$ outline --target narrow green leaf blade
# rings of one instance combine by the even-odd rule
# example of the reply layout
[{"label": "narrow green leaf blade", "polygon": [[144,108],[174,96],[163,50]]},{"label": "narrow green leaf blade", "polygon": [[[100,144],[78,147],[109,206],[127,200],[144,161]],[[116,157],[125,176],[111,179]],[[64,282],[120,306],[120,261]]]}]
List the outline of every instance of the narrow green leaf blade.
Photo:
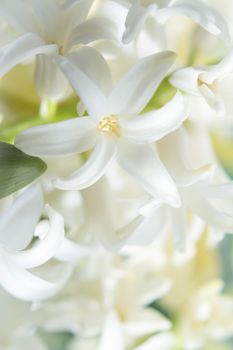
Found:
[{"label": "narrow green leaf blade", "polygon": [[23,188],[32,182],[37,178],[43,174],[47,168],[46,163],[39,158],[30,156],[17,149],[15,146],[4,142],[0,142],[0,198],[3,198]]}]

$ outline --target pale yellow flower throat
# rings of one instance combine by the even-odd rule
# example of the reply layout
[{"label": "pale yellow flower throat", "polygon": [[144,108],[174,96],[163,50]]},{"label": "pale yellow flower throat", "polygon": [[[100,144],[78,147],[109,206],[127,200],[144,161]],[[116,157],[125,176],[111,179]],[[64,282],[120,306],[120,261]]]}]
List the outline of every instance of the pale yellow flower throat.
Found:
[{"label": "pale yellow flower throat", "polygon": [[117,119],[114,115],[110,115],[106,117],[105,117],[99,122],[98,126],[98,130],[99,130],[108,134],[117,136],[118,138],[120,135],[120,126]]}]

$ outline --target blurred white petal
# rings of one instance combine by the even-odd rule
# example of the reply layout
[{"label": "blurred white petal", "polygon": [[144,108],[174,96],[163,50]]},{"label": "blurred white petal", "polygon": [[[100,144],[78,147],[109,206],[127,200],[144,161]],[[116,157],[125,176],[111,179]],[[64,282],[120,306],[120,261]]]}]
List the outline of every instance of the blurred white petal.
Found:
[{"label": "blurred white petal", "polygon": [[5,74],[15,66],[29,59],[34,58],[38,54],[42,53],[51,54],[57,54],[57,46],[53,44],[48,45],[36,34],[30,33],[26,33],[0,49],[0,76],[3,76]]},{"label": "blurred white petal", "polygon": [[104,326],[103,333],[101,339],[99,347],[98,345],[98,350],[110,350],[108,349],[115,350],[124,350],[125,348],[125,344],[124,340],[123,329],[121,325],[117,315],[113,312],[111,312],[106,318]]},{"label": "blurred white petal", "polygon": [[0,282],[3,288],[9,293],[17,298],[27,301],[42,299],[46,299],[52,296],[58,292],[63,286],[66,282],[70,274],[70,269],[63,269],[58,278],[56,282],[49,282],[29,272],[18,266],[11,260],[9,256],[2,251],[0,255]]},{"label": "blurred white petal", "polygon": [[46,210],[47,210],[49,217],[49,229],[44,238],[33,246],[34,247],[18,252],[9,254],[11,260],[17,264],[17,266],[25,268],[33,268],[43,264],[55,256],[61,245],[63,241],[64,237],[64,221],[61,215],[54,211],[51,207],[47,206]]},{"label": "blurred white petal", "polygon": [[0,245],[4,246],[10,250],[21,250],[25,248],[31,241],[34,234],[35,228],[42,213],[43,205],[43,197],[41,189],[38,185],[33,185],[27,189],[17,197],[12,206],[0,215]]},{"label": "blurred white petal", "polygon": [[119,149],[118,160],[119,164],[131,175],[153,196],[159,198],[172,206],[176,207],[180,205],[180,198],[175,184],[162,163],[156,151],[152,146],[148,145],[139,145],[131,143],[124,141],[118,142],[118,151]]},{"label": "blurred white petal", "polygon": [[101,40],[107,39],[112,40],[116,39],[117,35],[116,33],[116,29],[113,22],[103,17],[104,18],[98,17],[94,18],[91,18],[80,24],[76,26],[72,33],[68,41],[67,46],[68,51],[73,47],[80,44],[85,45],[96,41]]},{"label": "blurred white petal", "polygon": [[58,100],[64,97],[68,92],[70,87],[68,82],[64,75],[60,70],[53,58],[47,55],[43,54],[36,55],[35,78],[35,82],[37,89],[41,94],[43,96],[47,96],[53,99]]}]

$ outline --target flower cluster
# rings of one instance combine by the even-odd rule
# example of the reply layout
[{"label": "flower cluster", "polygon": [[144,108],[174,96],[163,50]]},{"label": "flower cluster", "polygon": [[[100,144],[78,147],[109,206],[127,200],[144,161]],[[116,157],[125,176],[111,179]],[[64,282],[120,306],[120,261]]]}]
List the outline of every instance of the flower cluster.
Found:
[{"label": "flower cluster", "polygon": [[[233,68],[232,31],[228,13],[224,12],[231,0],[225,0],[222,7],[220,1],[182,0],[0,0],[0,269],[0,300],[1,312],[0,350],[34,349],[43,350],[132,350],[212,349],[233,335],[233,298],[222,291],[224,284],[220,277],[218,244],[226,234],[233,233],[233,185],[228,167],[220,157],[216,146],[223,137],[230,139],[232,123],[232,86]],[[63,345],[48,345],[52,334]]]}]

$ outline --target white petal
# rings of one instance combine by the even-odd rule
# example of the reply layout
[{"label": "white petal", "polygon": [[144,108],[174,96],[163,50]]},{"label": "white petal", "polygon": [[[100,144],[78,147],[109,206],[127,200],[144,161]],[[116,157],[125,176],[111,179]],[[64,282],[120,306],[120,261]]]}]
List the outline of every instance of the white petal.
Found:
[{"label": "white petal", "polygon": [[127,243],[127,244],[138,245],[147,245],[152,243],[159,236],[166,230],[168,221],[167,212],[163,205],[162,207],[159,208],[151,211],[150,215],[149,215],[143,219],[141,223],[133,233]]},{"label": "white petal", "polygon": [[170,333],[162,333],[151,337],[145,342],[141,345],[135,348],[135,350],[153,350],[157,349],[162,350],[169,350],[173,349],[175,341],[175,340],[172,334]]},{"label": "white petal", "polygon": [[20,266],[24,268],[33,268],[43,264],[55,256],[60,247],[64,237],[64,221],[61,215],[54,211],[51,207],[47,206],[46,210],[47,210],[49,217],[49,229],[47,233],[43,239],[33,247],[29,249],[11,254],[8,254],[13,262]]},{"label": "white petal", "polygon": [[75,27],[68,41],[66,48],[68,50],[77,45],[83,44],[84,45],[89,44],[98,40],[106,40],[104,39],[112,40],[116,40],[117,34],[116,28],[113,22],[106,18],[97,17],[91,18],[82,23]]},{"label": "white petal", "polygon": [[170,209],[171,224],[171,228],[173,235],[174,244],[177,249],[181,252],[184,252],[186,247],[187,234],[189,233],[187,229],[187,225],[186,212],[183,207],[179,208],[174,208]]},{"label": "white petal", "polygon": [[146,145],[139,145],[130,143],[125,141],[123,142],[119,142],[119,151],[118,160],[119,164],[141,184],[145,189],[149,193],[153,196],[157,197],[163,201],[175,207],[180,206],[180,200],[178,192],[175,184],[162,163],[158,155],[155,150],[152,146]]},{"label": "white petal", "polygon": [[41,189],[38,185],[33,185],[27,189],[21,194],[17,197],[12,206],[0,215],[0,245],[4,245],[10,250],[22,250],[29,244],[32,239],[36,225],[42,213],[43,205],[43,197]]},{"label": "white petal", "polygon": [[76,25],[80,23],[85,20],[89,12],[91,7],[95,0],[65,0],[63,6],[63,7],[66,12],[68,19],[69,17],[69,22],[71,22],[71,24],[75,23]]},{"label": "white petal", "polygon": [[67,94],[69,90],[69,84],[63,73],[62,73],[57,64],[53,59],[47,55],[43,54],[36,55],[35,78],[35,84],[38,91],[43,96],[47,96],[54,100],[58,100],[64,98]]},{"label": "white petal", "polygon": [[57,259],[63,261],[77,264],[82,259],[91,255],[93,255],[92,247],[85,247],[65,238],[64,238],[61,245],[60,246],[57,251],[56,256]]},{"label": "white petal", "polygon": [[138,114],[147,104],[155,92],[157,88],[168,72],[175,60],[175,56],[173,52],[165,51],[144,58],[135,65],[130,70],[118,83],[114,89],[110,97],[111,111],[116,114],[126,112],[130,114]]},{"label": "white petal", "polygon": [[155,310],[153,310],[150,308],[146,308],[139,310],[139,312],[135,314],[133,318],[128,320],[127,323],[125,323],[124,327],[125,331],[128,336],[137,337],[141,337],[152,334],[156,332],[169,330],[171,328],[171,324],[169,320],[167,319],[161,314]]},{"label": "white petal", "polygon": [[[79,96],[87,109],[89,115],[93,118],[99,123],[100,119],[109,114],[109,111],[107,97],[97,84],[84,72],[76,65],[75,65],[66,58],[61,56],[57,58],[58,63],[71,84],[76,92]],[[96,65],[96,70],[100,69]]]},{"label": "white petal", "polygon": [[70,269],[65,269],[61,274],[56,282],[49,282],[17,266],[5,253],[1,251],[0,254],[0,282],[2,286],[7,292],[11,294],[15,297],[27,301],[49,298],[55,294],[63,287],[70,275]]},{"label": "white petal", "polygon": [[[40,28],[43,34],[48,40],[49,41],[55,41],[59,26],[59,24],[61,24],[62,17],[62,13],[61,9],[59,5],[56,1],[46,0],[30,0],[30,6],[31,6],[40,26]],[[26,5],[26,3],[24,7],[28,6]],[[51,19],[52,16],[52,21]]]},{"label": "white petal", "polygon": [[227,25],[223,18],[217,11],[198,0],[193,1],[191,0],[181,0],[175,2],[174,5],[170,6],[166,8],[163,8],[157,11],[156,16],[160,23],[164,23],[166,21],[171,17],[177,15],[181,15],[186,16],[192,19],[199,24],[204,28],[211,33],[215,35],[221,35],[225,40],[229,40],[229,33]]},{"label": "white petal", "polygon": [[204,197],[201,191],[201,186],[199,190],[195,185],[194,187],[186,190],[187,203],[197,215],[211,226],[215,227],[226,232],[233,233],[233,217],[228,214],[223,212],[212,205],[210,201]]},{"label": "white petal", "polygon": [[202,191],[208,198],[233,198],[233,181],[231,181],[231,182],[223,184],[217,184],[213,185],[203,186]]},{"label": "white petal", "polygon": [[4,19],[18,31],[21,32],[36,32],[39,30],[38,23],[37,23],[31,8],[25,4],[25,1],[21,0],[1,0],[0,12],[0,16]]},{"label": "white petal", "polygon": [[202,84],[199,88],[200,93],[201,93],[205,100],[211,108],[215,110],[218,114],[223,116],[224,114],[225,109],[224,102],[221,97],[216,93],[215,93],[214,89],[211,89],[208,85],[204,84]]},{"label": "white petal", "polygon": [[230,50],[230,51],[218,64],[211,66],[209,70],[205,72],[204,72],[200,75],[200,79],[207,83],[208,84],[212,84],[216,79],[221,78],[228,74],[233,72],[233,49]]},{"label": "white petal", "polygon": [[110,164],[116,152],[116,148],[114,140],[110,138],[101,135],[98,139],[95,147],[92,153],[89,158],[84,165],[70,176],[66,178],[62,179],[58,179],[53,182],[55,186],[60,189],[78,190],[83,189],[90,186],[99,180],[104,174],[106,170]]},{"label": "white petal", "polygon": [[156,4],[152,4],[146,8],[140,4],[140,0],[135,0],[131,6],[128,13],[125,24],[125,31],[122,39],[124,44],[127,44],[131,42],[140,32],[145,22],[149,15],[157,9],[157,5]]},{"label": "white petal", "polygon": [[205,179],[211,176],[215,169],[215,164],[206,164],[198,168],[192,164],[193,152],[190,146],[190,135],[188,135],[185,128],[180,128],[180,129],[161,140],[158,144],[159,153],[165,165],[179,186],[189,186],[195,183]]},{"label": "white petal", "polygon": [[49,157],[69,155],[83,152],[93,147],[96,140],[95,125],[89,117],[80,117],[56,123],[38,126],[27,129],[22,132],[16,137],[15,142],[16,147],[28,154],[36,156]]},{"label": "white petal", "polygon": [[203,73],[203,70],[195,69],[197,68],[188,67],[186,68],[180,69],[175,72],[171,77],[169,80],[172,85],[178,89],[179,89],[185,92],[196,96],[200,96],[200,93],[198,85],[198,80],[201,73]]},{"label": "white petal", "polygon": [[90,47],[84,47],[80,49],[79,48],[78,52],[72,53],[67,56],[70,62],[77,66],[83,72],[102,90],[107,97],[111,91],[113,85],[112,80],[111,73],[107,64],[103,57],[98,52],[98,51]]},{"label": "white petal", "polygon": [[99,347],[98,345],[98,350],[110,350],[108,349],[115,350],[124,350],[125,348],[123,329],[121,325],[117,315],[113,312],[106,317],[103,332],[101,339]]},{"label": "white petal", "polygon": [[[85,189],[81,192],[83,200],[84,208],[87,218],[91,216],[91,221],[88,220],[84,231],[86,231],[86,237],[89,236],[89,240],[93,243],[94,242],[102,243],[103,246],[110,250],[115,250],[120,248],[128,239],[140,224],[142,220],[142,216],[140,215],[123,225],[119,224],[115,222],[115,208],[116,204],[112,195],[112,191],[105,177],[103,177],[92,186]],[[93,198],[101,198],[101,206],[97,206]]]},{"label": "white petal", "polygon": [[124,136],[128,138],[137,142],[153,142],[158,140],[162,138],[176,129],[181,126],[182,122],[187,118],[187,114],[185,112],[185,108],[183,99],[182,94],[178,92],[166,105],[159,109],[141,115],[127,120],[122,120],[121,124],[122,126]]},{"label": "white petal", "polygon": [[57,45],[46,45],[45,43],[37,34],[28,33],[19,37],[4,47],[0,51],[0,76],[2,76],[15,66],[20,63],[30,58],[32,58],[38,54],[43,53],[50,54],[57,53]]},{"label": "white petal", "polygon": [[103,246],[110,250],[114,250],[119,249],[127,242],[127,245],[130,239],[130,237],[134,235],[135,231],[139,230],[138,229],[141,225],[143,221],[143,217],[139,214],[138,216],[122,227],[116,230],[115,231],[113,227],[111,228],[113,229],[109,230],[105,226],[101,233],[100,238],[101,243],[102,242]]}]

